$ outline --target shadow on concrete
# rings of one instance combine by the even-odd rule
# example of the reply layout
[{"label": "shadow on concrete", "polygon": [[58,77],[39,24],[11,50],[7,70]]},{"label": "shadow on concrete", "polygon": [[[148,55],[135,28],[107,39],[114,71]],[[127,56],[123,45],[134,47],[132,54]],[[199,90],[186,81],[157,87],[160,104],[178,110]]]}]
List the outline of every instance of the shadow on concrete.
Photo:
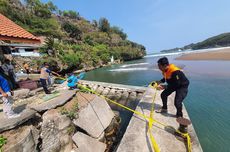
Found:
[{"label": "shadow on concrete", "polygon": [[20,113],[24,111],[26,108],[27,104],[25,104],[15,107],[13,111],[16,113]]},{"label": "shadow on concrete", "polygon": [[176,129],[174,127],[170,126],[166,126],[165,128],[164,126],[164,130],[169,133],[175,135]]},{"label": "shadow on concrete", "polygon": [[[146,109],[150,111],[151,109],[152,103],[145,102],[141,102],[138,106],[142,109],[143,112],[143,109]],[[160,109],[162,106],[158,104],[154,103],[154,109]]]},{"label": "shadow on concrete", "polygon": [[167,117],[171,117],[176,118],[176,115],[175,114],[167,113],[158,113],[160,114]]}]

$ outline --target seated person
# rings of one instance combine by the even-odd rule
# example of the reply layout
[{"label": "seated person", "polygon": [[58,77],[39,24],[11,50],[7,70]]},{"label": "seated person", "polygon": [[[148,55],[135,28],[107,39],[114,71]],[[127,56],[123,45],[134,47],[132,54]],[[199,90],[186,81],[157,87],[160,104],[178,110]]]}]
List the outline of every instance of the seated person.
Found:
[{"label": "seated person", "polygon": [[76,89],[77,88],[77,84],[79,80],[77,76],[76,76],[72,73],[71,73],[68,78],[67,82],[68,82],[67,86],[71,89]]},{"label": "seated person", "polygon": [[77,84],[79,80],[80,80],[84,77],[85,73],[81,73],[77,76],[76,76],[72,73],[71,73],[68,78],[67,81],[68,82],[67,86],[71,89],[76,89],[77,88]]}]

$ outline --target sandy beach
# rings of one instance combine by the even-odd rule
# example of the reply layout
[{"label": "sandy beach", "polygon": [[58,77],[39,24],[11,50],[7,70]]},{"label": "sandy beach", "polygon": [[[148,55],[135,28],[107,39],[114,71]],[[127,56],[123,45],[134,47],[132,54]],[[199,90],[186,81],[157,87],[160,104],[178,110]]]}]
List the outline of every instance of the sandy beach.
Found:
[{"label": "sandy beach", "polygon": [[222,48],[224,49],[220,49],[215,51],[199,52],[195,53],[185,54],[181,56],[176,58],[176,60],[229,60],[230,62],[230,48]]}]

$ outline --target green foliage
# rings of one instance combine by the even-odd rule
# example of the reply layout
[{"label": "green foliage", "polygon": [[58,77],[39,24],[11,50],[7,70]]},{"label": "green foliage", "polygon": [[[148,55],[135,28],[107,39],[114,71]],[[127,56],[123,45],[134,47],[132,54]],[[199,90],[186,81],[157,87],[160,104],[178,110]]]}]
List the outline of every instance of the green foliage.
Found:
[{"label": "green foliage", "polygon": [[112,26],[114,27],[110,27],[112,28],[110,29],[112,33],[117,33],[115,34],[121,35],[119,36],[123,39],[121,40],[126,40],[127,36],[127,34],[123,32],[123,30],[116,26]]},{"label": "green foliage", "polygon": [[67,109],[63,107],[60,112],[61,112],[62,115],[65,115],[72,120],[76,118],[78,115],[77,114],[79,113],[76,113],[80,110],[79,109],[77,101],[76,103],[74,103],[73,107],[69,110],[67,110]]},{"label": "green foliage", "polygon": [[82,60],[82,57],[81,52],[77,52],[75,53],[70,53],[64,54],[64,56],[62,58],[63,62],[65,63],[70,67],[78,67],[80,64]]},{"label": "green foliage", "polygon": [[7,0],[0,0],[0,12],[2,13],[6,13],[8,10],[9,6]]},{"label": "green foliage", "polygon": [[78,40],[81,40],[81,37],[82,33],[77,26],[69,22],[65,22],[63,25],[63,29],[68,33],[70,34],[68,35],[72,38],[74,38]]},{"label": "green foliage", "polygon": [[54,71],[59,71],[60,69],[59,70],[57,59],[53,57],[48,57],[50,56],[46,57],[41,58],[43,59],[37,60],[36,59],[36,63],[39,67],[43,67],[42,66],[46,61],[48,63],[51,70]]},{"label": "green foliage", "polygon": [[95,20],[93,20],[92,23],[93,27],[97,28],[98,26],[98,22]]},{"label": "green foliage", "polygon": [[196,50],[194,49],[199,49],[210,48],[224,46],[230,46],[230,33],[226,33],[222,34],[215,36],[203,41],[193,45],[192,48],[192,49]]},{"label": "green foliage", "polygon": [[95,45],[93,48],[92,53],[94,58],[98,57],[102,62],[104,64],[109,62],[110,58],[110,53],[107,46],[103,44],[97,44],[99,45]]},{"label": "green foliage", "polygon": [[203,49],[219,47],[223,47],[230,46],[230,33],[224,33],[219,35],[218,35],[207,39],[201,42],[195,43],[197,44],[192,43],[181,48],[175,48],[167,50],[163,50],[160,52],[176,52],[180,49],[181,50],[186,50],[190,49],[194,50]]},{"label": "green foliage", "polygon": [[49,1],[45,4],[46,6],[50,11],[54,12],[58,10],[57,8],[58,7],[54,5],[52,1]]},{"label": "green foliage", "polygon": [[84,50],[82,49],[84,48],[80,45],[78,45],[74,44],[76,45],[71,45],[71,49],[75,52]]},{"label": "green foliage", "polygon": [[92,37],[89,35],[87,35],[84,39],[84,43],[88,43],[86,44],[93,46],[94,45],[94,41]]},{"label": "green foliage", "polygon": [[26,2],[26,6],[30,11],[30,12],[34,14],[38,17],[45,18],[50,18],[52,14],[52,12],[56,10],[58,8],[50,1],[47,3],[43,3],[39,1],[41,0],[25,0]]},{"label": "green foliage", "polygon": [[116,26],[111,27],[109,22],[106,18],[102,18],[97,22],[95,19],[91,22],[81,17],[78,12],[72,11],[61,11],[50,1],[44,3],[40,0],[26,0],[23,5],[20,0],[0,0],[0,12],[30,32],[36,35],[47,36],[45,43],[46,43],[40,50],[42,53],[46,54],[44,58],[36,62],[40,65],[44,62],[49,62],[52,66],[56,66],[60,62],[70,67],[77,68],[81,66],[87,67],[96,66],[100,66],[109,62],[112,54],[117,61],[117,59],[126,61],[127,60],[137,59],[143,57],[145,54],[145,47],[141,45],[128,40],[127,39],[127,34],[120,28]]},{"label": "green foliage", "polygon": [[75,127],[74,124],[72,124],[67,128],[67,132],[69,135],[73,135],[75,131]]},{"label": "green foliage", "polygon": [[105,18],[100,18],[99,23],[98,27],[99,25],[99,30],[103,32],[107,32],[107,34],[110,30],[110,25],[109,21]]},{"label": "green foliage", "polygon": [[111,41],[109,36],[108,33],[102,32],[95,32],[97,31],[85,34],[85,37],[90,36],[94,42],[100,44],[104,44],[109,45]]},{"label": "green foliage", "polygon": [[0,136],[0,152],[2,152],[2,148],[7,142],[7,138],[6,138],[2,136]]},{"label": "green foliage", "polygon": [[29,31],[33,33],[37,33],[35,34],[41,35],[52,36],[57,38],[61,38],[63,34],[61,31],[61,27],[57,21],[57,20],[53,18],[47,19],[39,18],[35,17],[35,18],[31,20],[31,25]]},{"label": "green foliage", "polygon": [[64,11],[62,12],[63,16],[71,18],[71,19],[75,19],[80,18],[80,17],[79,13],[75,11],[70,10],[68,11]]}]

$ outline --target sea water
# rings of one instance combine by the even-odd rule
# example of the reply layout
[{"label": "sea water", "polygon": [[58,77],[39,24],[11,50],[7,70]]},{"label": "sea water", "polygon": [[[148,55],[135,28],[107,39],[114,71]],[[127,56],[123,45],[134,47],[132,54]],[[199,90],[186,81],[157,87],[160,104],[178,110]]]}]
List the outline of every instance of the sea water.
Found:
[{"label": "sea water", "polygon": [[[188,112],[193,124],[204,152],[230,152],[230,90],[230,61],[184,61],[174,60],[176,56],[169,56],[169,61],[177,65],[182,68],[184,72],[190,81],[189,91],[188,95],[184,101],[185,106]],[[148,85],[151,81],[155,80],[159,80],[163,77],[160,71],[159,71],[156,63],[160,56],[152,56],[139,60],[128,62],[122,65],[114,65],[110,67],[107,67],[94,70],[87,73],[85,79],[89,80],[107,82],[131,85],[144,86]]]}]

